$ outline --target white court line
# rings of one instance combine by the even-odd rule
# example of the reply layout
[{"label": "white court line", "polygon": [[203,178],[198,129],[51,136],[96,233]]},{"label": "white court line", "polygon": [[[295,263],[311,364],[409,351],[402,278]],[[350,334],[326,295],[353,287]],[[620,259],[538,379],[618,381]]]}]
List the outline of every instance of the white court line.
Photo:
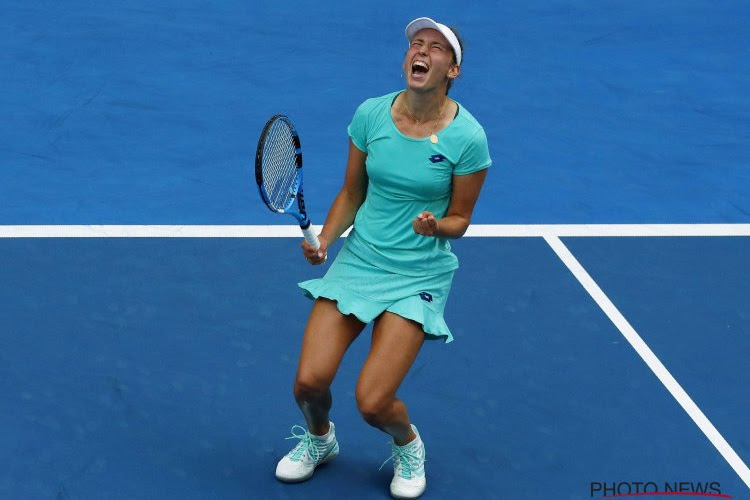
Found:
[{"label": "white court line", "polygon": [[292,225],[6,225],[0,227],[0,238],[210,238],[215,237],[244,238],[302,237],[299,227]]},{"label": "white court line", "polygon": [[471,225],[465,236],[488,237],[544,237],[548,236],[565,237],[626,237],[689,236],[750,236],[750,224],[568,224],[546,225]]},{"label": "white court line", "polygon": [[545,240],[604,312],[672,395],[743,481],[750,489],[750,470],[747,466],[684,390],[596,283],[559,238],[555,236],[545,236]]},{"label": "white court line", "polygon": [[[300,237],[301,233],[298,227],[292,224],[283,225],[0,225],[0,238],[58,238],[71,237],[75,238],[118,237],[134,238],[143,237],[187,237],[191,238],[214,237],[245,238]],[[570,224],[548,225],[506,225],[476,224],[469,227],[466,237],[631,237],[680,236],[750,236],[750,224]]]}]

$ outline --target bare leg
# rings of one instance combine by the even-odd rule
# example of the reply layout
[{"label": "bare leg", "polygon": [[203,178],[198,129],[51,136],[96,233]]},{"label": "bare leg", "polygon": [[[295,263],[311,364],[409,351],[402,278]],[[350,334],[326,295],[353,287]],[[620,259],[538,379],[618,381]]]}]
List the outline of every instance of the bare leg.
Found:
[{"label": "bare leg", "polygon": [[329,431],[329,414],[332,404],[330,386],[347,349],[366,326],[353,316],[342,314],[337,308],[336,302],[326,299],[317,299],[313,307],[305,331],[294,387],[295,399],[305,417],[309,431],[315,435],[323,435]]},{"label": "bare leg", "polygon": [[371,348],[358,380],[356,390],[356,397],[359,410],[366,422],[392,436],[396,445],[405,445],[417,437],[412,430],[406,405],[396,397],[396,392],[411,367],[419,352],[424,341],[424,333],[420,324],[389,312],[385,312],[376,320],[373,332]]}]

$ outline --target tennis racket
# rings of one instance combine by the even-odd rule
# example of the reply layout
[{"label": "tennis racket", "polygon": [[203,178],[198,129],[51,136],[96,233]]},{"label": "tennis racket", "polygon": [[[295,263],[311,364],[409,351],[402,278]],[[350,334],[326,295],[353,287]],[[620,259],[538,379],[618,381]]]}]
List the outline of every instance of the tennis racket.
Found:
[{"label": "tennis racket", "polygon": [[260,136],[256,152],[255,165],[256,180],[261,198],[272,212],[292,215],[297,220],[307,243],[317,250],[321,245],[306,212],[303,193],[302,158],[300,139],[291,120],[286,115],[276,114],[267,121]]}]

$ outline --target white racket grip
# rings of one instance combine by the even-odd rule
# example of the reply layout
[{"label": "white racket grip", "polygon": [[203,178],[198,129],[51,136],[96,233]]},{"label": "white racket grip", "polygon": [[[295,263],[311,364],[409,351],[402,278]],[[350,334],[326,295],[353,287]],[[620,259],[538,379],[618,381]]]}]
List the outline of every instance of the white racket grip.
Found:
[{"label": "white racket grip", "polygon": [[311,246],[316,250],[320,248],[320,243],[314,228],[311,223],[307,228],[302,229],[303,234],[306,241]]}]

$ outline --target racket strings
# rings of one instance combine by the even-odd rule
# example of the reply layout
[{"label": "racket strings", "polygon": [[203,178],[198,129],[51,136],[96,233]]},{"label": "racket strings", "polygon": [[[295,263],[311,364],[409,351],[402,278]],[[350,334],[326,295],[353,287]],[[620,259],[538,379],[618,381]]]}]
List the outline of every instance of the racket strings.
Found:
[{"label": "racket strings", "polygon": [[268,196],[270,206],[276,210],[285,210],[296,195],[297,175],[297,153],[293,136],[287,125],[280,121],[273,123],[264,146],[262,165],[264,187]]}]

